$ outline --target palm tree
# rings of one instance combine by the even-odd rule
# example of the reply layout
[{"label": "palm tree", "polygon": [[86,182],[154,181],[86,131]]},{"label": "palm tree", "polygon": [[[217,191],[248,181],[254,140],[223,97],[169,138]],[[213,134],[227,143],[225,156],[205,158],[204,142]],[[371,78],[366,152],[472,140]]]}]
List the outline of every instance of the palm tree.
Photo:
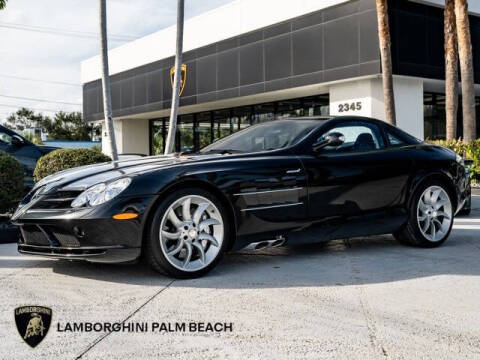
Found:
[{"label": "palm tree", "polygon": [[181,72],[183,45],[184,12],[184,0],[178,0],[177,9],[177,29],[176,44],[175,69],[173,85],[173,89],[171,110],[168,135],[166,140],[165,151],[165,155],[173,152],[176,130],[179,101],[179,97],[181,84]]},{"label": "palm tree", "polygon": [[108,54],[107,31],[106,1],[107,0],[100,0],[100,21],[101,43],[102,73],[103,102],[104,108],[104,113],[106,129],[108,135],[108,139],[110,147],[112,160],[114,161],[118,160],[118,153],[115,138],[114,126],[112,116],[111,94],[111,90],[109,73]]},{"label": "palm tree", "polygon": [[469,142],[475,140],[476,136],[476,124],[475,101],[474,78],[472,56],[472,50],[470,28],[468,14],[468,4],[467,0],[455,0],[455,11],[460,65],[462,89],[463,126],[463,135],[464,141]]},{"label": "palm tree", "polygon": [[396,125],[395,102],[394,97],[393,82],[392,69],[391,46],[389,23],[387,3],[387,0],[376,0],[377,15],[378,21],[378,29],[380,49],[381,56],[382,74],[384,98],[386,113],[386,121],[392,125]]},{"label": "palm tree", "polygon": [[445,65],[446,71],[445,76],[446,82],[445,86],[446,100],[446,139],[455,139],[457,136],[457,123],[458,101],[458,52],[456,28],[455,5],[455,0],[446,0],[444,15],[444,33]]},{"label": "palm tree", "polygon": [[4,9],[6,6],[8,0],[0,0],[0,10]]}]

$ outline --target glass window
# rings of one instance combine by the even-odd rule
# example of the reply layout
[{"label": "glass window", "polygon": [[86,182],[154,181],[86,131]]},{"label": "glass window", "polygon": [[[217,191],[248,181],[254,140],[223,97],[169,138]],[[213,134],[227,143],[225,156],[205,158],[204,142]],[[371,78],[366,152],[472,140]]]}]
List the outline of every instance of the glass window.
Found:
[{"label": "glass window", "polygon": [[345,139],[342,145],[338,146],[328,146],[322,149],[323,151],[346,152],[360,152],[376,150],[384,147],[384,145],[379,128],[375,124],[360,123],[355,124],[347,124],[330,129],[327,133],[321,136],[317,141],[321,141],[326,134],[335,132],[336,133],[341,133]]},{"label": "glass window", "polygon": [[445,95],[435,94],[430,94],[424,93],[424,130],[425,138],[434,139],[444,139],[446,136],[446,120],[445,99]]},{"label": "glass window", "polygon": [[12,139],[12,137],[4,132],[0,131],[0,144],[3,145],[11,145]]},{"label": "glass window", "polygon": [[159,155],[164,153],[164,129],[163,125],[165,120],[161,119],[163,120],[155,120],[151,122],[152,143],[151,146],[152,151],[152,155]]},{"label": "glass window", "polygon": [[[302,98],[292,99],[220,110],[203,112],[195,114],[181,115],[179,119],[175,141],[175,151],[197,151],[217,140],[244,129],[254,124],[258,124],[277,119],[310,116],[328,116],[329,95],[325,94]],[[152,154],[160,154],[164,152],[164,145],[168,131],[168,118],[162,118],[151,122]]]},{"label": "glass window", "polygon": [[212,112],[204,112],[196,114],[196,126],[195,130],[196,138],[196,150],[200,149],[208,145],[212,142],[213,138],[212,127]]},{"label": "glass window", "polygon": [[283,118],[294,117],[298,117],[305,116],[305,113],[302,102],[302,99],[294,99],[290,100],[281,101],[276,103],[275,116],[276,119]]},{"label": "glass window", "polygon": [[177,129],[179,133],[180,142],[180,147],[179,152],[189,152],[194,150],[194,117],[191,113],[190,115],[183,115],[179,117],[179,123]]},{"label": "glass window", "polygon": [[254,107],[252,117],[252,124],[256,124],[265,122],[270,121],[275,119],[275,104],[273,103],[264,103],[266,104],[254,105]]},{"label": "glass window", "polygon": [[395,127],[389,125],[385,125],[384,129],[387,137],[391,146],[398,146],[418,144],[422,142],[422,141],[403,131]]},{"label": "glass window", "polygon": [[389,143],[392,147],[396,147],[405,145],[405,143],[400,139],[395,136],[389,132],[387,130],[387,136]]},{"label": "glass window", "polygon": [[316,120],[280,120],[276,121],[255,125],[216,142],[204,148],[201,152],[254,152],[279,149],[285,147],[290,146],[296,143],[304,137],[315,128],[320,125],[320,121]]},{"label": "glass window", "polygon": [[213,112],[214,120],[214,140],[220,139],[231,134],[230,114],[230,110],[221,110],[219,111],[215,111]]},{"label": "glass window", "polygon": [[[444,94],[424,93],[424,138],[433,140],[446,138],[446,115],[445,96]],[[460,94],[458,101],[457,120],[457,138],[463,138],[463,121],[462,98]],[[477,137],[480,137],[480,98],[476,97],[477,131]]]},{"label": "glass window", "polygon": [[328,116],[330,111],[329,110],[329,94],[324,94],[326,95],[321,95],[303,98],[302,100],[303,106],[304,111],[303,116]]},{"label": "glass window", "polygon": [[234,108],[233,111],[233,116],[237,118],[238,118],[238,130],[241,130],[246,128],[250,126],[251,125],[252,107],[250,106],[245,106],[247,107],[242,107]]}]

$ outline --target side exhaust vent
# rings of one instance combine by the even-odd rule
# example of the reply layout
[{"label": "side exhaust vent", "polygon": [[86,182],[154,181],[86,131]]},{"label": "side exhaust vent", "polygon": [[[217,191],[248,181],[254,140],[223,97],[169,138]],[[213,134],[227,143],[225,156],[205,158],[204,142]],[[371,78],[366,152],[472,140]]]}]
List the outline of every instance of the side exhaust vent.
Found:
[{"label": "side exhaust vent", "polygon": [[252,243],[245,247],[244,249],[249,250],[260,250],[268,248],[277,247],[279,247],[285,244],[286,240],[283,236],[277,236],[275,239],[271,240],[267,240],[259,242]]}]

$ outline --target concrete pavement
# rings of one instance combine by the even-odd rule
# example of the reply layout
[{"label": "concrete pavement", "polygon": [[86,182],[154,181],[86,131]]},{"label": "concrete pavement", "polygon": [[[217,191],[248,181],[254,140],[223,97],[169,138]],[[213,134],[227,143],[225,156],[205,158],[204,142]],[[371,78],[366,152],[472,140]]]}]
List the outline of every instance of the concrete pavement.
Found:
[{"label": "concrete pavement", "polygon": [[[389,236],[333,241],[329,243],[290,248],[271,249],[253,253],[241,252],[227,255],[222,263],[205,278],[177,282],[159,275],[142,266],[118,266],[48,260],[17,255],[15,244],[0,245],[0,359],[55,359],[126,359],[176,358],[181,359],[247,359],[251,358],[274,359],[439,359],[480,358],[480,196],[474,196],[472,216],[456,218],[450,239],[439,249],[421,249],[402,246]],[[56,326],[71,322],[122,322],[129,323],[161,322],[170,323],[210,322],[233,323],[233,331],[215,333],[165,332],[126,333],[118,332],[59,332]],[[44,341],[33,350],[23,342],[16,330],[13,309],[22,305],[44,305],[53,309],[52,326]]]}]

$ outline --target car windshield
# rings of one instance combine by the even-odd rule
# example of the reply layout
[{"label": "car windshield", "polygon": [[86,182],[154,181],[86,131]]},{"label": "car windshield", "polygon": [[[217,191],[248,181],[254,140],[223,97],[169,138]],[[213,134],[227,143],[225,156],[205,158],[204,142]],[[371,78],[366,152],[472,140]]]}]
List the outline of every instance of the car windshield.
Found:
[{"label": "car windshield", "polygon": [[277,120],[252,126],[215,142],[207,146],[200,150],[201,153],[215,152],[224,153],[247,152],[255,152],[279,149],[290,146],[295,144],[315,128],[323,122],[320,120]]}]

